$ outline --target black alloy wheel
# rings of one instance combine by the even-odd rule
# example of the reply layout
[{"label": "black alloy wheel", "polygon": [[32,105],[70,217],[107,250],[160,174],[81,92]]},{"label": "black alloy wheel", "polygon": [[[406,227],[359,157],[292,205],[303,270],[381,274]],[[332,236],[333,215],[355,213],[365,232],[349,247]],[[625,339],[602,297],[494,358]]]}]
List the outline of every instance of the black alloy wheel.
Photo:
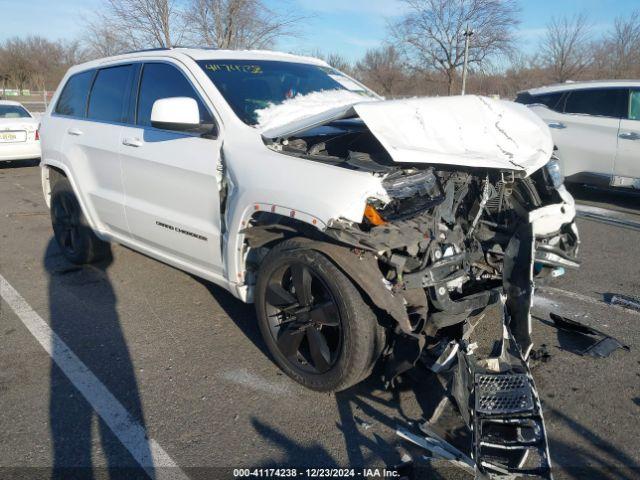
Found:
[{"label": "black alloy wheel", "polygon": [[329,371],[339,358],[342,344],[342,326],[338,306],[329,288],[319,276],[307,265],[296,261],[279,267],[270,277],[266,290],[266,304],[270,331],[280,351],[293,367],[309,373],[321,374]]},{"label": "black alloy wheel", "polygon": [[56,240],[66,256],[73,256],[77,255],[80,245],[80,234],[81,224],[80,220],[81,212],[78,203],[71,193],[67,192],[63,192],[56,196],[54,201],[51,206],[51,212],[52,224]]},{"label": "black alloy wheel", "polygon": [[369,376],[385,345],[386,340],[384,328],[380,326],[376,315],[352,280],[328,257],[319,251],[309,248],[310,242],[302,238],[292,238],[275,245],[261,263],[255,288],[255,303],[259,327],[266,345],[275,361],[286,374],[299,383],[314,390],[336,392],[348,388]]},{"label": "black alloy wheel", "polygon": [[71,185],[66,177],[58,175],[51,192],[50,214],[55,238],[65,258],[76,264],[86,264],[102,260],[110,256],[110,247],[108,243],[98,238],[91,228],[84,215]]}]

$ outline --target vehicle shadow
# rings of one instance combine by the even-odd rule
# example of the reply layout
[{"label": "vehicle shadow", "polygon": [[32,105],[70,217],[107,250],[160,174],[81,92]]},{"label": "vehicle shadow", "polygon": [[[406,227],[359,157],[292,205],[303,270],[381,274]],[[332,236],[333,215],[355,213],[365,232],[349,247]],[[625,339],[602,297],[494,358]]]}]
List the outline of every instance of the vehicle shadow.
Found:
[{"label": "vehicle shadow", "polygon": [[[51,329],[117,399],[124,406],[131,418],[144,427],[144,417],[134,369],[116,308],[117,300],[107,272],[111,259],[89,266],[77,266],[69,263],[63,256],[53,238],[47,247],[43,262],[48,274],[48,294]],[[53,466],[51,478],[63,480],[80,478],[85,479],[101,478],[122,479],[150,478],[138,464],[56,362],[69,361],[69,351],[59,342],[53,342],[50,382],[49,412],[53,454]],[[106,468],[94,465],[93,459],[100,458],[100,450],[106,462]],[[150,457],[149,444],[139,445],[139,450]],[[99,435],[99,446],[94,440]],[[92,433],[97,428],[98,435]]]},{"label": "vehicle shadow", "polygon": [[0,161],[0,170],[5,169],[14,169],[18,168],[35,167],[40,165],[40,159],[30,159],[28,160],[12,160]]},{"label": "vehicle shadow", "polygon": [[236,325],[247,338],[252,342],[257,349],[261,352],[271,361],[271,357],[261,335],[258,325],[254,305],[242,302],[235,297],[229,292],[211,282],[192,275],[193,279],[204,286],[219,306],[223,309],[226,314]]},{"label": "vehicle shadow", "polygon": [[[254,418],[252,423],[256,433],[279,449],[279,454],[263,462],[261,466],[265,468],[282,467],[296,468],[303,471],[310,466],[317,468],[392,469],[398,471],[403,479],[443,479],[454,478],[461,479],[472,478],[456,468],[441,463],[436,467],[421,457],[429,452],[401,441],[395,435],[389,436],[389,430],[393,431],[401,427],[420,435],[417,423],[425,417],[412,418],[403,412],[400,390],[383,391],[381,383],[375,375],[366,381],[346,391],[334,394],[340,420],[335,424],[344,437],[347,460],[341,455],[333,455],[319,442],[303,445],[290,437],[274,426],[270,426],[259,420]],[[429,387],[414,389],[415,385],[410,386],[408,382],[403,388],[404,395],[417,390],[419,398],[435,408],[434,402],[439,396],[431,394],[424,396]],[[411,458],[413,462],[405,463],[407,458]]]},{"label": "vehicle shadow", "polygon": [[[418,423],[432,417],[447,394],[445,388],[434,374],[419,365],[405,374],[397,388],[385,390],[382,380],[382,368],[380,364],[367,380],[334,396],[339,416],[336,426],[343,434],[348,462],[337,459],[321,444],[303,445],[288,436],[275,426],[270,426],[255,418],[252,420],[256,433],[280,450],[282,455],[268,460],[259,465],[265,468],[284,467],[354,468],[395,466],[401,463],[401,452],[408,452],[415,461],[427,452],[404,442],[394,435],[394,445],[388,442],[375,430],[395,431],[399,426],[419,435]],[[210,282],[193,277],[208,290],[214,299],[242,332],[269,361],[273,361],[260,333],[254,307],[238,300],[225,290]],[[468,449],[469,441],[467,431],[460,416],[455,412],[451,415],[446,415],[439,431],[453,444],[461,449]],[[417,478],[452,478],[448,475],[442,476],[443,468],[436,470],[423,460],[414,472]],[[417,416],[413,416],[404,409],[404,404],[419,405]],[[456,478],[466,478],[458,469],[452,468]],[[451,402],[449,411],[454,408]]]},{"label": "vehicle shadow", "polygon": [[579,202],[593,202],[601,204],[609,204],[628,209],[640,212],[640,191],[618,188],[620,189],[598,187],[594,187],[580,184],[566,183],[565,185],[574,198]]},{"label": "vehicle shadow", "polygon": [[616,447],[609,441],[566,414],[552,407],[546,407],[545,411],[547,423],[559,424],[569,429],[588,442],[589,446],[588,450],[574,442],[563,441],[552,434],[549,439],[552,461],[561,467],[554,468],[558,477],[580,480],[598,480],[604,478],[622,480],[632,480],[640,477],[640,463]]}]

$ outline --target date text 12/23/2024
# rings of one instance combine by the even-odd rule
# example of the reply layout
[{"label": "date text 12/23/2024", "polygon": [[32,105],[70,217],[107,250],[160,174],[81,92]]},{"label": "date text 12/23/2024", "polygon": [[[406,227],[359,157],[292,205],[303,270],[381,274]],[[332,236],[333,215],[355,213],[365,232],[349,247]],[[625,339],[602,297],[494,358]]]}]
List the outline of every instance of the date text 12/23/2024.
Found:
[{"label": "date text 12/23/2024", "polygon": [[396,469],[376,468],[363,468],[359,469],[349,468],[345,469],[337,468],[306,468],[302,469],[294,468],[245,468],[241,469],[233,469],[233,478],[264,478],[268,479],[277,478],[307,478],[311,479],[324,478],[400,478],[400,474]]}]

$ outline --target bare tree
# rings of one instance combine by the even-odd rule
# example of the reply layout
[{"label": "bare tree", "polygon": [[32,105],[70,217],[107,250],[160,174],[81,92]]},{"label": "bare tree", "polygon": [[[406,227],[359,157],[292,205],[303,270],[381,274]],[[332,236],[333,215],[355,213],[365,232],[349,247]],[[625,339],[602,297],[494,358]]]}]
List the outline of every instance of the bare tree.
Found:
[{"label": "bare tree", "polygon": [[328,64],[334,68],[343,72],[349,74],[353,73],[353,66],[351,62],[339,53],[334,52],[327,55],[323,58]]},{"label": "bare tree", "polygon": [[604,44],[605,58],[608,59],[610,76],[614,78],[632,77],[637,76],[640,72],[640,9],[628,15],[622,16],[615,18],[613,29],[605,37]]},{"label": "bare tree", "polygon": [[586,15],[582,13],[571,17],[553,18],[547,26],[547,31],[541,44],[539,54],[543,64],[550,70],[553,81],[562,82],[579,77],[592,63],[592,48],[590,42],[591,35],[589,23]]},{"label": "bare tree", "polygon": [[25,89],[33,72],[33,66],[26,54],[26,44],[25,40],[15,37],[5,41],[2,46],[2,55],[3,59],[2,63],[4,70],[4,75],[7,79],[9,84],[21,90]]},{"label": "bare tree", "polygon": [[300,55],[306,55],[323,60],[327,63],[332,67],[336,69],[351,75],[354,73],[354,66],[351,61],[350,61],[340,53],[334,52],[328,54],[324,54],[321,49],[315,49],[310,52],[300,52]]},{"label": "bare tree", "polygon": [[54,89],[68,68],[82,60],[82,56],[77,42],[51,41],[39,36],[29,36],[24,38],[16,37],[7,40],[0,45],[0,77],[3,81],[3,92],[7,85],[23,90],[28,87],[40,90],[49,90]]},{"label": "bare tree", "polygon": [[269,9],[263,0],[190,0],[185,16],[190,36],[195,43],[223,49],[264,48],[271,46],[278,38],[295,34],[295,26],[301,21],[303,17]]},{"label": "bare tree", "polygon": [[367,51],[362,60],[357,63],[356,68],[357,74],[360,80],[374,90],[382,94],[391,96],[397,94],[402,84],[406,81],[407,77],[401,56],[397,49],[393,46],[388,46],[375,49],[371,49]]},{"label": "bare tree", "polygon": [[515,0],[401,0],[408,8],[408,13],[393,27],[393,34],[401,45],[405,46],[416,67],[426,69],[435,69],[446,76],[448,94],[452,93],[458,69],[463,63],[465,38],[464,33],[467,24],[475,31],[469,51],[469,64],[479,66],[497,56],[511,51],[513,46],[513,29],[518,23],[517,16],[519,9]]},{"label": "bare tree", "polygon": [[87,56],[94,58],[98,58],[112,56],[136,49],[137,45],[131,40],[130,36],[123,35],[114,24],[114,20],[102,13],[98,13],[86,22],[85,33],[82,38],[82,42],[85,47]]},{"label": "bare tree", "polygon": [[2,85],[1,90],[0,98],[4,98],[6,93],[7,83],[10,79],[10,76],[8,72],[9,68],[8,60],[5,54],[4,50],[0,45],[0,81]]},{"label": "bare tree", "polygon": [[142,48],[153,47],[168,48],[180,43],[184,32],[183,13],[179,8],[182,2],[178,0],[103,0],[102,10],[87,24],[88,36],[93,39],[93,45],[90,41],[88,46],[99,53],[106,52],[111,54],[125,48]]}]

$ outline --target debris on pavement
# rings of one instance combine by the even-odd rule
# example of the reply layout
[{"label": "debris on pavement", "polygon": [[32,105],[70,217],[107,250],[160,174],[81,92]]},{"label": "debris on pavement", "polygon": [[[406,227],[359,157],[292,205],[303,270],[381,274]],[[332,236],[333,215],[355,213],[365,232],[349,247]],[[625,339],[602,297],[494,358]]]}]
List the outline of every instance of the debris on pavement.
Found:
[{"label": "debris on pavement", "polygon": [[605,358],[618,349],[630,350],[629,346],[623,344],[615,338],[603,332],[579,322],[559,315],[551,312],[550,317],[557,328],[566,331],[571,332],[585,336],[593,337],[593,343],[578,353],[583,356],[591,356],[597,358]]},{"label": "debris on pavement", "polygon": [[473,460],[437,435],[433,436],[421,436],[410,432],[402,427],[398,427],[396,431],[397,435],[403,439],[416,445],[428,451],[432,454],[433,458],[446,460],[450,462],[454,465],[474,475],[476,474],[476,466]]},{"label": "debris on pavement", "polygon": [[415,478],[414,471],[414,463],[413,459],[407,452],[403,452],[401,456],[400,462],[390,467],[389,470],[396,472],[397,476],[401,480],[407,479],[411,479]]},{"label": "debris on pavement", "polygon": [[355,422],[359,425],[365,430],[369,430],[372,426],[372,424],[364,420],[357,416],[352,417],[354,418]]},{"label": "debris on pavement", "polygon": [[613,305],[617,305],[626,308],[635,310],[640,312],[640,298],[617,294],[613,294],[608,302]]},{"label": "debris on pavement", "polygon": [[546,363],[550,360],[552,356],[549,352],[546,344],[542,344],[539,348],[532,350],[530,354],[530,360],[539,363]]}]

